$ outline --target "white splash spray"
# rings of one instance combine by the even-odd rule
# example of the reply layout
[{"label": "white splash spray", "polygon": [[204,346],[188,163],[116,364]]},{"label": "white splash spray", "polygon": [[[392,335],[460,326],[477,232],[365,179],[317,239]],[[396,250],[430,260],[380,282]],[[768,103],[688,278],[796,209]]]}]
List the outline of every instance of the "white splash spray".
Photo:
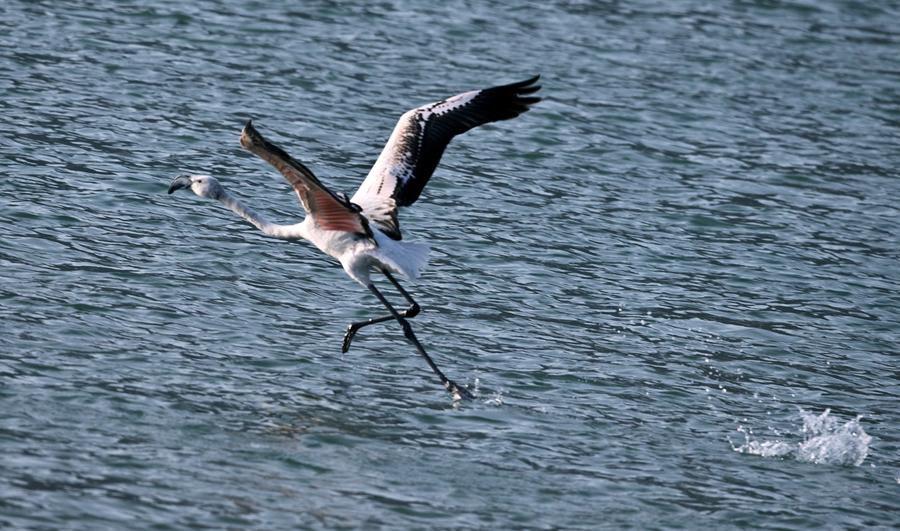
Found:
[{"label": "white splash spray", "polygon": [[737,446],[732,441],[732,448],[737,452],[768,457],[792,457],[800,461],[818,464],[858,466],[863,462],[868,454],[871,438],[862,428],[859,417],[841,424],[840,420],[831,416],[829,408],[819,415],[800,409],[803,425],[801,429],[802,441],[794,442],[779,439],[766,441],[755,439],[751,430],[741,426],[736,430],[744,434],[744,444]]}]

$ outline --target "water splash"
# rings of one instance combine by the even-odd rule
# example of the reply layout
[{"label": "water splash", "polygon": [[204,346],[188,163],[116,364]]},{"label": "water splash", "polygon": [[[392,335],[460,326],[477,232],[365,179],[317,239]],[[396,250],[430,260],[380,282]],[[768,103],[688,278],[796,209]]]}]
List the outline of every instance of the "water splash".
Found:
[{"label": "water splash", "polygon": [[744,435],[744,444],[737,446],[732,442],[732,448],[737,452],[768,457],[793,457],[799,461],[819,464],[860,466],[867,456],[871,438],[862,428],[859,417],[841,424],[840,420],[830,416],[830,408],[818,415],[800,409],[803,425],[801,429],[802,441],[794,442],[783,440],[759,440],[754,438],[752,430],[739,425],[737,430]]},{"label": "water splash", "polygon": [[871,438],[863,429],[859,422],[860,416],[841,425],[838,419],[829,416],[830,410],[826,409],[820,416],[803,412],[804,424],[803,428],[804,440],[797,449],[798,460],[820,464],[835,464],[859,466],[866,458]]},{"label": "water splash", "polygon": [[492,406],[501,406],[504,404],[502,392],[498,391],[483,401],[484,404]]}]

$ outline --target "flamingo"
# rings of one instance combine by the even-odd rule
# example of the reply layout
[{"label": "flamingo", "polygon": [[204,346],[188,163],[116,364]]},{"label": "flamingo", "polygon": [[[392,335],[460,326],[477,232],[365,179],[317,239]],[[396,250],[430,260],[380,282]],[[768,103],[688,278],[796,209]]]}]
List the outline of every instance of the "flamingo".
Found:
[{"label": "flamingo", "polygon": [[[208,175],[179,175],[171,183],[168,194],[187,187],[198,196],[217,200],[269,236],[287,240],[307,240],[328,255],[338,260],[348,275],[371,292],[387,309],[388,315],[352,323],[347,327],[342,344],[342,352],[347,352],[357,332],[363,327],[395,319],[409,340],[454,399],[473,398],[470,392],[447,377],[438,367],[417,338],[408,320],[420,313],[420,307],[393,275],[398,274],[408,279],[416,279],[427,262],[429,247],[424,244],[402,241],[397,209],[415,203],[435,170],[446,147],[453,137],[480,125],[513,118],[526,111],[541,99],[532,95],[541,88],[536,83],[541,76],[537,75],[524,81],[464,93],[410,110],[401,116],[381,153],[359,188],[352,197],[330,191],[310,169],[264,138],[248,120],[239,138],[242,146],[276,168],[294,189],[306,213],[305,219],[300,223],[289,225],[273,224],[248,207],[213,177]],[[399,312],[372,282],[372,271],[381,273],[410,306]]]}]

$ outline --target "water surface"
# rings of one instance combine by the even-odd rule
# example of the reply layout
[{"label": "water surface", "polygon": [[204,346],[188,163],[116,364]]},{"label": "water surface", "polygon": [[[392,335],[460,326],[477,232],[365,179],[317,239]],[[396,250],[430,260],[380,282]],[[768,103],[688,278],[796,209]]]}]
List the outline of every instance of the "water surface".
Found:
[{"label": "water surface", "polygon": [[[695,528],[900,527],[899,212],[900,123],[900,6],[892,2],[693,2],[393,3],[356,7],[322,1],[284,7],[262,2],[110,3],[10,2],[0,7],[0,265],[0,526],[19,528]],[[419,203],[401,214],[406,239],[432,244],[430,268],[410,289],[425,309],[412,326],[447,374],[476,390],[478,400],[454,405],[394,325],[364,329],[347,355],[338,350],[345,325],[380,312],[377,301],[310,245],[268,240],[221,206],[186,194],[165,195],[170,178],[182,172],[211,173],[256,208],[281,222],[299,221],[301,210],[281,176],[238,146],[239,129],[247,117],[337,190],[353,192],[404,110],[466,90],[543,74],[543,102],[515,121],[483,127],[454,141]]]}]

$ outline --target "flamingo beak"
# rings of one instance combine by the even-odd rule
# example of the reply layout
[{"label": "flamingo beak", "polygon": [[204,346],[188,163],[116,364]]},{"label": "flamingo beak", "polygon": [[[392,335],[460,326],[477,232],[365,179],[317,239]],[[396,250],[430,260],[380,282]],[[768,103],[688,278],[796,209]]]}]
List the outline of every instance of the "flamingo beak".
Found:
[{"label": "flamingo beak", "polygon": [[172,182],[168,190],[168,194],[171,194],[176,191],[183,188],[189,188],[192,184],[190,176],[186,175],[178,175]]}]

